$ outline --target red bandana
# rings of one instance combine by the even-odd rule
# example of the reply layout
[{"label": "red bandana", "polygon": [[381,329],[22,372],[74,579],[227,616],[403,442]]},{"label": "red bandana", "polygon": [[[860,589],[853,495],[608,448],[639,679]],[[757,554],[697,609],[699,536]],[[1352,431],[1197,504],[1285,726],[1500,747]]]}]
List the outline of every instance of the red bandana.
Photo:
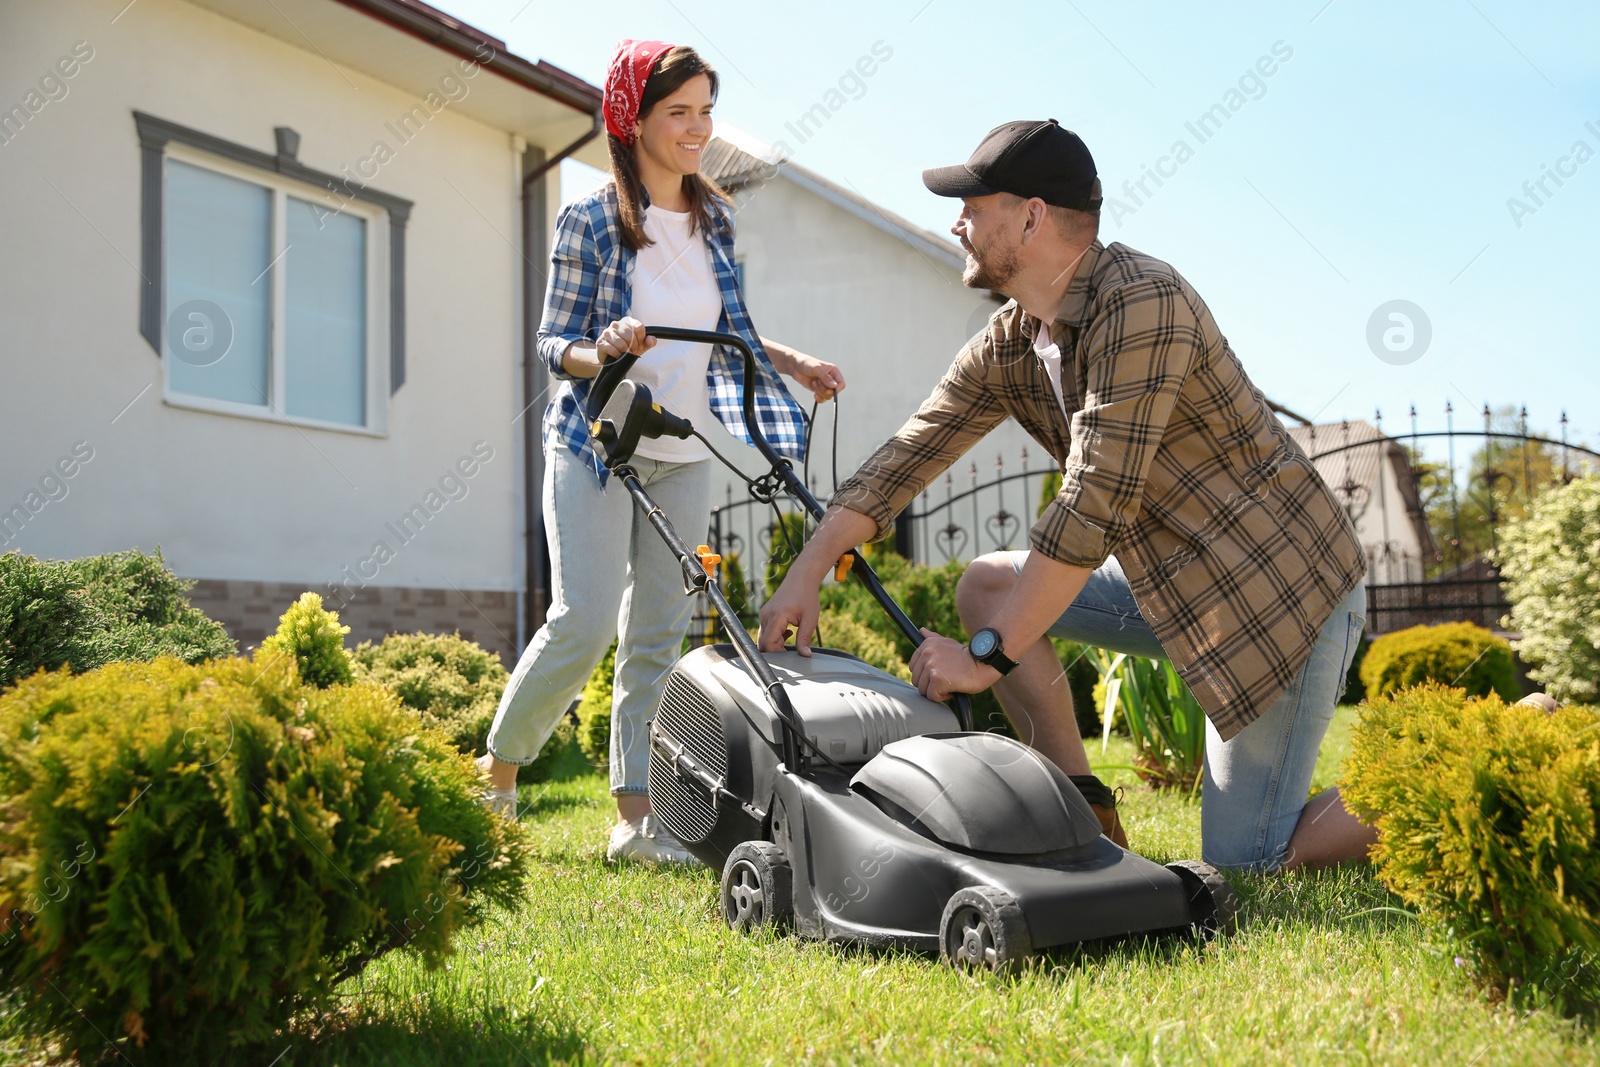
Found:
[{"label": "red bandana", "polygon": [[626,145],[632,145],[645,85],[651,70],[658,59],[674,46],[666,42],[626,39],[619,41],[609,64],[604,90],[603,110],[607,131]]}]

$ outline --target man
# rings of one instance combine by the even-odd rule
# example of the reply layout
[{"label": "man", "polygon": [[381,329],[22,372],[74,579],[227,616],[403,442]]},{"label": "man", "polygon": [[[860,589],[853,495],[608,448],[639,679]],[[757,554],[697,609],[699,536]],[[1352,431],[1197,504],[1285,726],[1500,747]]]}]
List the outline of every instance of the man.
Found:
[{"label": "man", "polygon": [[[1255,389],[1198,294],[1171,266],[1120,244],[1098,241],[1099,184],[1091,154],[1079,137],[1050,120],[1010,122],[989,133],[966,164],[923,172],[929,190],[964,202],[952,231],[969,254],[963,281],[1012,298],[961,351],[928,400],[836,493],[827,515],[761,614],[760,646],[780,650],[791,630],[803,655],[816,628],[819,584],[843,552],[891,531],[894,518],[930,481],[1010,415],[1062,465],[1063,486],[1030,533],[1031,551],[982,555],[965,572],[956,594],[970,646],[928,631],[910,663],[915,683],[932,700],[993,687],[1019,735],[1073,776],[1090,774],[1063,673],[1046,633],[1173,662],[1208,715],[1202,820],[1205,858],[1215,866],[1267,870],[1362,857],[1375,836],[1344,809],[1335,789],[1306,804],[1311,772],[1364,623],[1364,558],[1347,516]],[[1116,839],[1115,803],[1102,789],[1084,791]]]}]

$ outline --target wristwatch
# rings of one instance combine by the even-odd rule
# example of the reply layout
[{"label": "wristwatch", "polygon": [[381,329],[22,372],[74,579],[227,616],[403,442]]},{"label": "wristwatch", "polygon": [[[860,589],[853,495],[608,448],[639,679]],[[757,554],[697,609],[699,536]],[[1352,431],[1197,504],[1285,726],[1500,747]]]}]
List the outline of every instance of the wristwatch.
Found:
[{"label": "wristwatch", "polygon": [[992,667],[1003,676],[1008,675],[1018,664],[1004,654],[1001,636],[997,630],[991,627],[985,627],[973,634],[967,646],[969,653],[976,662]]}]

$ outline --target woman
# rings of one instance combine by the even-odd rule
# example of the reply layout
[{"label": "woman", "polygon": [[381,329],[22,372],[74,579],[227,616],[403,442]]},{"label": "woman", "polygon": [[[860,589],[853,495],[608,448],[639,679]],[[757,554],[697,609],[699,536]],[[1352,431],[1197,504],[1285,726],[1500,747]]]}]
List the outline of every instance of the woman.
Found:
[{"label": "woman", "polygon": [[[693,601],[682,593],[681,568],[620,486],[606,489],[608,474],[591,444],[582,408],[601,364],[629,352],[642,356],[628,376],[647,384],[658,403],[702,428],[715,416],[735,435],[748,440],[737,383],[744,376],[737,352],[646,337],[642,323],[738,333],[756,350],[760,369],[755,386],[761,429],[781,452],[798,458],[804,439],[804,419],[776,373],[786,373],[823,400],[845,385],[837,367],[756,335],[735,280],[731,208],[724,193],[698,171],[710,135],[718,75],[693,49],[659,41],[620,41],[607,73],[604,109],[611,160],[611,182],[565,208],[559,216],[538,348],[561,387],[545,414],[544,512],[554,580],[548,619],[524,651],[503,696],[479,765],[491,778],[486,803],[514,817],[516,768],[533,760],[616,636],[610,773],[619,811],[606,858],[688,863],[694,859],[649,815],[647,726],[690,619]],[[710,519],[710,451],[698,439],[641,441],[633,463],[654,499],[684,530],[705,529]]]}]

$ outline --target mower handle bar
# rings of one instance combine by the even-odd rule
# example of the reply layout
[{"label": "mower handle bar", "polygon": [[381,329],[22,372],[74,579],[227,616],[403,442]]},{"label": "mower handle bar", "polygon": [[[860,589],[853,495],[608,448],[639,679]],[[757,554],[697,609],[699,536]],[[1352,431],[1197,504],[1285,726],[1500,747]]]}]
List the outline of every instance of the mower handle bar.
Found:
[{"label": "mower handle bar", "polygon": [[[759,370],[754,351],[744,339],[735,334],[667,327],[645,326],[646,335],[657,339],[732,346],[742,355],[744,375],[741,402],[746,428],[758,451],[766,459],[791,495],[798,499],[816,521],[824,518],[825,509],[795,473],[791,465],[765,438],[756,415],[755,393],[752,385]],[[856,577],[914,647],[922,643],[923,637],[919,629],[887,592],[877,574],[857,549],[850,572]],[[591,423],[639,357],[631,352],[604,364],[589,393],[585,410]],[[973,730],[970,698],[965,694],[954,694],[954,708],[961,730]]]}]

